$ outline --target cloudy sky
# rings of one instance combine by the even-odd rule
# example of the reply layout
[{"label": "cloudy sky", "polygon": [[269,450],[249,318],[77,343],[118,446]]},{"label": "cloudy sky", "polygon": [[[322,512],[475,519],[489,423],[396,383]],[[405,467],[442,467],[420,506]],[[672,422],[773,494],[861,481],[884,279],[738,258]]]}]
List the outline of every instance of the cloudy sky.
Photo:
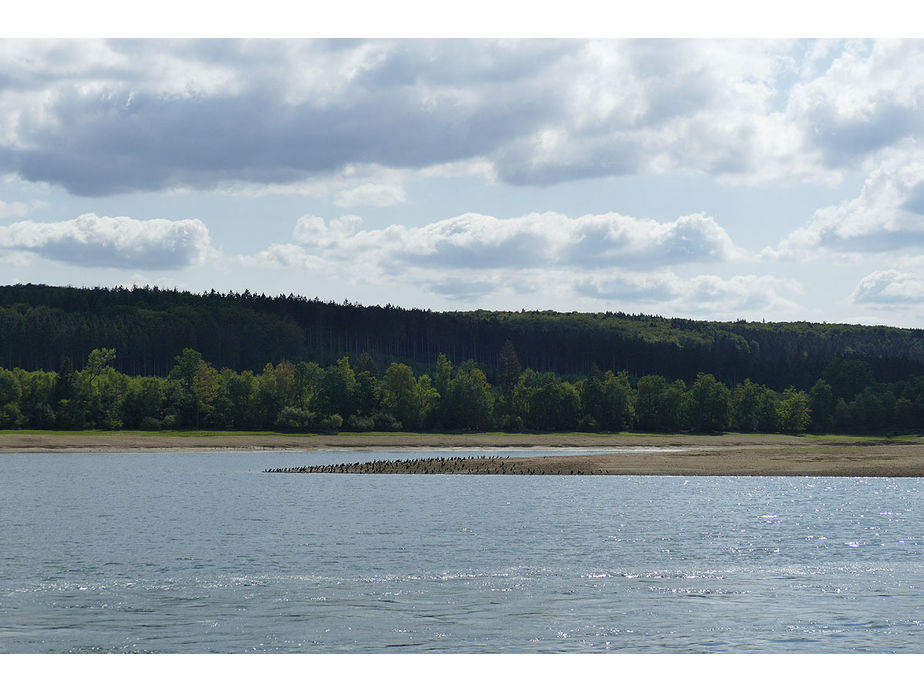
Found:
[{"label": "cloudy sky", "polygon": [[195,290],[250,291],[439,309],[502,309],[608,310],[715,319],[811,320],[924,327],[924,40],[423,40],[7,40],[0,41],[0,283],[28,282],[78,286],[147,284]]}]

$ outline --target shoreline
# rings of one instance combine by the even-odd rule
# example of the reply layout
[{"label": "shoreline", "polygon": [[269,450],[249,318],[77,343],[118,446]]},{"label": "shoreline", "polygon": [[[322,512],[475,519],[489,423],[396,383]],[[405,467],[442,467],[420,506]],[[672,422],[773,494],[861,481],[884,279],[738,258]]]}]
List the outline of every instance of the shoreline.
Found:
[{"label": "shoreline", "polygon": [[614,434],[558,433],[340,433],[335,435],[234,432],[187,432],[171,433],[132,431],[53,432],[49,431],[1,431],[0,436],[0,453],[33,452],[99,452],[241,450],[295,451],[334,450],[383,450],[428,448],[449,449],[493,449],[516,448],[564,449],[677,448],[754,445],[798,445],[801,438],[774,434],[758,435],[729,433],[720,435],[652,434],[624,433]]},{"label": "shoreline", "polygon": [[[16,431],[0,433],[0,453],[215,452],[258,451],[389,450],[437,449],[468,450],[541,449],[575,450],[573,455],[506,458],[504,464],[478,473],[726,476],[885,476],[924,477],[924,437],[880,438],[841,436],[791,436],[775,434],[669,435],[625,433],[617,434],[518,434],[496,433],[450,434],[349,434],[326,435],[257,433],[177,434],[134,432],[104,432],[72,433]],[[440,473],[429,468],[401,473]]]}]

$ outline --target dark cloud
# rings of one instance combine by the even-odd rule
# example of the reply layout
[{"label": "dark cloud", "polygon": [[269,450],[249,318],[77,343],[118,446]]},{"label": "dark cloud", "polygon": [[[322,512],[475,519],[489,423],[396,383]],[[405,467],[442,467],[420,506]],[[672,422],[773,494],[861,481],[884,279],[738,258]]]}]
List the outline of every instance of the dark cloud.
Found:
[{"label": "dark cloud", "polygon": [[[22,121],[16,136],[22,144],[0,151],[0,159],[27,180],[51,182],[83,196],[180,186],[207,188],[227,180],[282,184],[320,173],[331,173],[350,163],[370,163],[399,168],[417,168],[480,156],[558,116],[557,102],[538,90],[510,88],[480,89],[467,81],[489,74],[500,83],[520,80],[524,72],[540,73],[545,60],[558,58],[562,50],[530,50],[501,64],[492,72],[492,55],[485,57],[479,70],[464,69],[464,47],[477,53],[477,46],[462,44],[432,65],[419,50],[398,49],[397,57],[362,71],[362,78],[335,88],[333,94],[298,94],[297,73],[290,81],[271,70],[275,45],[209,42],[169,44],[173,57],[187,56],[244,72],[240,82],[227,89],[164,95],[148,85],[119,82],[104,90],[86,90],[77,85],[57,89],[45,118]],[[118,51],[135,59],[156,61],[159,44],[146,42],[116,43]],[[446,88],[456,81],[465,83],[462,91]],[[276,65],[281,70],[297,69],[297,65]],[[444,73],[449,82],[434,81]]]}]

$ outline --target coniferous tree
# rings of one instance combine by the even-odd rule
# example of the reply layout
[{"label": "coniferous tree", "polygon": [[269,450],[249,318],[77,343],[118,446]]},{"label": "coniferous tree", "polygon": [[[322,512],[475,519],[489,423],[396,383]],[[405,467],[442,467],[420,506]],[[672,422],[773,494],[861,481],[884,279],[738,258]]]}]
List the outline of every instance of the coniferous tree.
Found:
[{"label": "coniferous tree", "polygon": [[509,398],[511,396],[519,378],[522,368],[512,341],[508,339],[505,342],[501,350],[498,358],[497,379],[497,385],[502,395]]}]

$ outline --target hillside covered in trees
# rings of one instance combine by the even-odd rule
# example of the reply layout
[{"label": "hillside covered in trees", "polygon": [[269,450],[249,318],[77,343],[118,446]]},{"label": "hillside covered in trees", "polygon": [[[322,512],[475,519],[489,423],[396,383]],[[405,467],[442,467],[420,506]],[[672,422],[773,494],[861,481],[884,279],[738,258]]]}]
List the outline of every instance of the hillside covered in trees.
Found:
[{"label": "hillside covered in trees", "polygon": [[497,312],[442,313],[324,303],[300,298],[185,293],[152,289],[79,289],[20,286],[0,288],[0,411],[0,428],[115,429],[196,428],[317,432],[385,430],[505,430],[825,432],[924,432],[924,383],[921,331],[840,325],[700,322],[618,314],[501,313]]},{"label": "hillside covered in trees", "polygon": [[869,364],[877,382],[891,382],[924,374],[924,330],[836,324],[727,322],[699,321],[617,313],[584,313],[475,311],[449,312],[333,303],[293,296],[270,297],[248,293],[199,294],[154,288],[83,289],[34,285],[0,286],[0,367],[58,371],[68,358],[72,364],[82,364],[95,347],[116,349],[115,368],[126,375],[166,376],[175,365],[175,357],[188,347],[199,352],[204,360],[219,369],[261,371],[266,363],[314,361],[325,368],[344,356],[369,356],[383,372],[392,361],[408,364],[416,371],[432,370],[440,353],[456,364],[474,360],[492,381],[503,344],[512,342],[523,367],[572,379],[590,372],[592,367],[626,373],[633,379],[653,374],[690,383],[703,371],[731,388],[749,378],[777,390],[812,387],[834,357],[857,358]]}]

